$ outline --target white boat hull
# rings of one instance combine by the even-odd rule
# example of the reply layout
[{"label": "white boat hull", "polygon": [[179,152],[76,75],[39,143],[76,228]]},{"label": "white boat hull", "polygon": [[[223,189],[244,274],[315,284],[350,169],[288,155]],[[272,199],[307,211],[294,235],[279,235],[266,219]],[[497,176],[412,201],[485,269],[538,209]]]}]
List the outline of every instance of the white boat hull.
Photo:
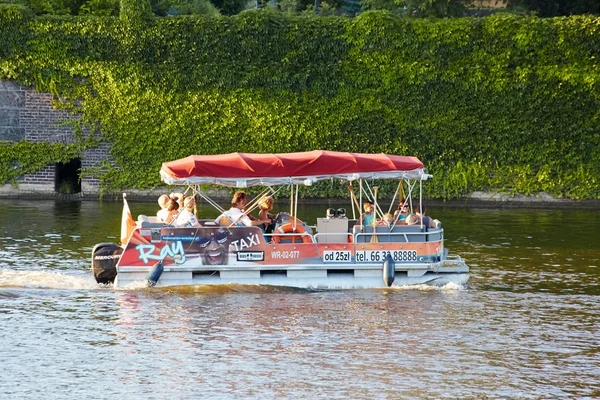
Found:
[{"label": "white boat hull", "polygon": [[[277,242],[262,234],[257,228],[243,227],[226,228],[205,226],[197,228],[142,227],[135,230],[116,265],[115,287],[137,287],[149,281],[150,285],[160,287],[195,285],[219,285],[238,284],[282,286],[309,289],[349,289],[378,288],[392,286],[431,285],[442,286],[448,283],[465,284],[469,277],[469,268],[460,257],[449,257],[443,245],[443,231],[386,233],[373,240],[374,233],[370,231],[369,236],[343,234],[339,236],[348,242],[331,243],[317,234],[303,236],[293,243],[285,241],[283,236]],[[112,259],[113,254],[95,258]]]}]

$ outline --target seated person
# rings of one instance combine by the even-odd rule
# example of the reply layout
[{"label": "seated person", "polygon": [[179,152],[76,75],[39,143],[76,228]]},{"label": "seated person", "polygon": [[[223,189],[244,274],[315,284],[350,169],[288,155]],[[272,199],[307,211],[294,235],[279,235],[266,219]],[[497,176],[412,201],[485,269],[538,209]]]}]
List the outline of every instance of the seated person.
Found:
[{"label": "seated person", "polygon": [[195,201],[194,197],[190,196],[184,197],[181,200],[184,206],[182,210],[177,217],[174,224],[177,227],[196,227],[200,226],[200,224],[194,213]]},{"label": "seated person", "polygon": [[179,205],[175,199],[169,198],[167,195],[167,200],[164,208],[157,212],[157,217],[159,221],[167,224],[171,224],[178,214],[179,210]]},{"label": "seated person", "polygon": [[419,217],[415,214],[411,214],[405,219],[406,225],[420,225],[421,221]]},{"label": "seated person", "polygon": [[374,204],[369,201],[365,201],[367,202],[364,202],[363,206],[365,213],[363,213],[357,223],[357,224],[361,224],[364,226],[374,226],[375,210]]},{"label": "seated person", "polygon": [[423,225],[427,226],[429,228],[435,228],[436,226],[435,222],[434,221],[431,217],[425,215],[426,211],[426,209],[423,205],[422,212],[421,214],[417,209],[416,213],[417,217],[421,219],[423,223]]},{"label": "seated person", "polygon": [[248,202],[248,199],[246,193],[242,191],[237,191],[234,195],[231,201],[232,208],[224,212],[218,217],[215,219],[215,223],[219,225],[229,225],[233,223],[238,226],[258,226],[271,223],[271,219],[258,219],[253,221],[244,211],[245,207]]},{"label": "seated person", "polygon": [[182,209],[184,208],[183,200],[185,196],[184,195],[183,193],[179,192],[173,192],[168,196],[173,199],[179,204],[179,208]]},{"label": "seated person", "polygon": [[409,205],[404,203],[405,202],[401,202],[398,206],[398,208],[394,213],[394,218],[397,218],[398,222],[406,223],[405,222],[406,218],[410,215]]},{"label": "seated person", "polygon": [[[271,221],[273,219],[277,217],[277,215],[269,212],[272,210],[274,204],[274,200],[272,196],[265,196],[262,200],[259,205],[260,210],[258,216],[258,220],[267,220]],[[264,224],[263,229],[267,234],[272,232],[267,232],[271,226],[271,223],[267,224]]]},{"label": "seated person", "polygon": [[166,207],[166,205],[169,199],[169,196],[165,194],[163,194],[158,198],[158,202],[160,209],[165,209]]},{"label": "seated person", "polygon": [[406,224],[409,225],[421,225],[421,223],[425,226],[429,228],[433,228],[437,227],[433,219],[428,216],[425,216],[425,212],[424,210],[422,215],[417,211],[416,213],[412,214],[409,215],[406,219]]},{"label": "seated person", "polygon": [[394,225],[395,221],[394,216],[390,213],[385,213],[382,220],[378,221],[377,225],[382,226],[390,226]]}]

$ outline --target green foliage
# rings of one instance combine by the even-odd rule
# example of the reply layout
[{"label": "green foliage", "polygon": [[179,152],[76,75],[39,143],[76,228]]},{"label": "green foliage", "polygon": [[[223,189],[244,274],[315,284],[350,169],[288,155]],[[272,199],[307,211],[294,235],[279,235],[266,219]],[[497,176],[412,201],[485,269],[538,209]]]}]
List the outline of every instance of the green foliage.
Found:
[{"label": "green foliage", "polygon": [[120,0],[120,15],[121,19],[130,23],[140,23],[148,20],[154,15],[150,4],[149,0]]},{"label": "green foliage", "polygon": [[104,17],[113,16],[117,16],[119,11],[120,1],[118,0],[88,0],[80,7],[79,12],[80,15],[87,15]]},{"label": "green foliage", "polygon": [[0,142],[0,182],[7,183],[14,183],[18,177],[24,174],[36,172],[49,164],[68,161],[79,156],[80,148],[76,145],[53,144],[47,143],[32,143],[23,141],[15,143],[5,142]]},{"label": "green foliage", "polygon": [[200,15],[217,16],[221,14],[216,7],[208,0],[180,0],[178,1],[173,1],[169,9],[168,13],[171,15]]},{"label": "green foliage", "polygon": [[597,0],[507,0],[506,2],[509,9],[527,10],[535,13],[541,17],[567,16],[571,15],[592,14],[600,15],[600,2]]},{"label": "green foliage", "polygon": [[467,5],[468,5],[473,1],[469,0],[395,0],[396,4],[402,8],[407,16],[420,17],[455,17],[463,15]]},{"label": "green foliage", "polygon": [[[174,17],[153,19],[147,24],[123,24],[118,18],[34,18],[0,8],[0,29],[8,38],[0,49],[0,78],[9,78],[72,99],[71,108],[82,115],[82,125],[100,126],[102,139],[112,143],[112,162],[82,173],[100,176],[104,191],[126,188],[146,189],[160,185],[158,171],[162,162],[191,155],[236,152],[287,152],[318,149],[415,155],[422,159],[435,178],[425,186],[427,196],[456,199],[474,190],[506,190],[522,193],[545,191],[556,196],[580,199],[600,198],[600,19],[588,16],[550,19],[499,14],[495,17],[429,20],[400,18],[386,11],[364,12],[356,18],[289,16],[265,10],[250,10],[233,17]],[[301,191],[308,196],[348,195],[344,185],[328,182]],[[382,185],[382,195],[392,195],[394,187]],[[83,139],[80,148],[93,144]],[[43,160],[56,163],[54,156]]]},{"label": "green foliage", "polygon": [[361,0],[361,3],[366,10],[384,10],[393,11],[404,16],[421,18],[426,17],[433,17],[437,18],[444,17],[455,17],[464,15],[467,6],[471,4],[473,0]]}]

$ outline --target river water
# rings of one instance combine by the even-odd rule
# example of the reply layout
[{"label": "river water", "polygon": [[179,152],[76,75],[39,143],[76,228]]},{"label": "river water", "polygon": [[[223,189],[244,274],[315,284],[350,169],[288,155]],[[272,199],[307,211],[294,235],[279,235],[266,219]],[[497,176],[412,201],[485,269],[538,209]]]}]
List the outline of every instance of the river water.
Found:
[{"label": "river water", "polygon": [[[312,291],[245,286],[197,287],[184,290],[135,289],[121,290],[97,286],[89,270],[90,251],[95,243],[118,240],[121,205],[114,203],[23,200],[0,200],[0,399],[195,399],[199,398],[230,399],[356,399],[523,398],[600,398],[600,212],[571,210],[467,209],[430,207],[429,214],[445,223],[446,247],[465,258],[471,269],[471,278],[465,287],[456,286],[344,291]],[[327,206],[304,206],[298,214],[312,224]],[[153,204],[130,204],[133,213],[154,214]],[[212,216],[209,210],[201,208],[199,214]]]}]

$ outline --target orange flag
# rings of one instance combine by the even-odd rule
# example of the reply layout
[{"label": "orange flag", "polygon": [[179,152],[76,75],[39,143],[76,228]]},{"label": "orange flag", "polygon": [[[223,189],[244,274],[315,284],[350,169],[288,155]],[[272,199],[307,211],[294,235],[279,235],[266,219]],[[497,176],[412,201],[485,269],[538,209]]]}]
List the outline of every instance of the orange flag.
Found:
[{"label": "orange flag", "polygon": [[121,227],[121,241],[122,245],[126,245],[128,240],[136,226],[136,224],[133,218],[126,199],[126,195],[127,194],[123,193],[123,207]]}]

